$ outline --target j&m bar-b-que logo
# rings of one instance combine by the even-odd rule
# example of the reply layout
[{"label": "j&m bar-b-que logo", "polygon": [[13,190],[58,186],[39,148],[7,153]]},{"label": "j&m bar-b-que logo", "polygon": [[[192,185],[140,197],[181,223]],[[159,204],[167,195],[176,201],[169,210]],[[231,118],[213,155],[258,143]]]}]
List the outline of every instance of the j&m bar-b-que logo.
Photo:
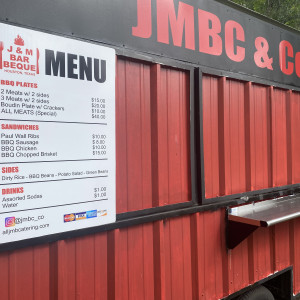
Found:
[{"label": "j&m bar-b-que logo", "polygon": [[17,35],[18,36],[14,39],[14,43],[5,45],[3,41],[0,41],[0,70],[3,70],[4,72],[20,74],[21,75],[29,75],[34,76],[39,73],[39,62],[40,54],[38,48],[33,49],[26,46],[25,42],[21,36]]}]

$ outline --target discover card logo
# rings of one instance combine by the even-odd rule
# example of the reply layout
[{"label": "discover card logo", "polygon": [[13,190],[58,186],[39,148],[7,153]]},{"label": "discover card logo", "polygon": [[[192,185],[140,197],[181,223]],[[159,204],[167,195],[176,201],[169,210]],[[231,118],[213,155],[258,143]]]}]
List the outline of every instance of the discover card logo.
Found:
[{"label": "discover card logo", "polygon": [[101,217],[107,216],[107,210],[101,210],[99,211],[95,210],[91,210],[91,211],[76,213],[65,214],[64,217],[64,222],[70,222],[80,220],[88,219],[92,218]]}]

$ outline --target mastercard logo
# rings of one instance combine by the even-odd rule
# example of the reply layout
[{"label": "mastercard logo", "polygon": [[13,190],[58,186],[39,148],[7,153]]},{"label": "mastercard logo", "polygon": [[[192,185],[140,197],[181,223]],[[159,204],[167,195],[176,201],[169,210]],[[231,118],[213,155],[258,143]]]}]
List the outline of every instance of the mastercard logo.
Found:
[{"label": "mastercard logo", "polygon": [[75,214],[68,214],[64,215],[64,222],[68,222],[75,221],[76,217],[75,219]]}]

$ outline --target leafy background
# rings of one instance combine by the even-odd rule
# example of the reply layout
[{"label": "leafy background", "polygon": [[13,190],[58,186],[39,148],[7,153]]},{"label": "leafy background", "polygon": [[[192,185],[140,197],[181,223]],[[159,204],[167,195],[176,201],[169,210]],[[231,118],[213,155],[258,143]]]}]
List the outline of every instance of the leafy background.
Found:
[{"label": "leafy background", "polygon": [[231,0],[231,1],[241,5],[278,21],[284,24],[294,28],[300,30],[300,0]]}]

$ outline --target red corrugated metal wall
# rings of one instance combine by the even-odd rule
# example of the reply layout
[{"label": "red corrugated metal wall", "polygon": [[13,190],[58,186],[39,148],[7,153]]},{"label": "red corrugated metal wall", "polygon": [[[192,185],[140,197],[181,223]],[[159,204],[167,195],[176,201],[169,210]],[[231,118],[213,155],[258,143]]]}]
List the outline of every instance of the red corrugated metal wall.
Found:
[{"label": "red corrugated metal wall", "polygon": [[117,209],[118,213],[189,201],[191,200],[190,160],[189,117],[189,76],[187,72],[176,70],[158,65],[154,65],[119,59],[117,65],[117,89],[116,116],[117,138],[116,144],[117,150]]},{"label": "red corrugated metal wall", "polygon": [[229,79],[224,77],[220,78],[206,75],[203,79],[204,143],[206,190],[206,197],[210,198],[266,188],[298,183],[300,178],[300,144],[298,136],[300,131],[300,93],[282,89]]},{"label": "red corrugated metal wall", "polygon": [[[206,75],[203,78],[203,109],[204,131],[204,152],[206,197],[210,198],[290,184],[299,183],[299,169],[300,152],[299,143],[300,121],[300,93],[247,82],[238,81],[229,78]],[[226,272],[222,274],[225,281],[225,292],[231,293],[250,283],[257,281],[276,271],[281,270],[291,265],[294,267],[294,292],[299,293],[300,286],[299,275],[299,248],[300,238],[294,234],[300,230],[298,218],[293,221],[280,224],[268,229],[261,229],[224,257]]]},{"label": "red corrugated metal wall", "polygon": [[[116,230],[3,253],[0,254],[0,300],[62,300],[117,299],[126,300],[147,299],[151,300],[186,299],[216,299],[221,298],[290,265],[294,265],[294,293],[300,293],[300,219],[277,225],[269,229],[260,229],[232,251],[227,252],[225,244],[225,210],[221,209],[213,212],[209,211]],[[169,204],[191,201],[189,118],[189,73],[185,71],[126,59],[118,59],[117,66],[116,104],[117,158],[117,209],[119,213]],[[203,79],[204,140],[206,192],[207,198],[298,182],[300,178],[300,145],[298,134],[300,127],[300,97],[298,93],[245,82],[205,75]]]}]

